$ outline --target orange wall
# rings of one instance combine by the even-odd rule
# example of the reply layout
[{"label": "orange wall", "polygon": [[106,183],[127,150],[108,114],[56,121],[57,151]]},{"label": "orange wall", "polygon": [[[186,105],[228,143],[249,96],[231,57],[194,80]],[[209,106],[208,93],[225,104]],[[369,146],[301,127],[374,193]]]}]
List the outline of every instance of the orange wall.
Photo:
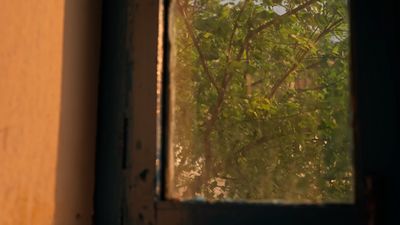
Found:
[{"label": "orange wall", "polygon": [[0,180],[0,224],[4,225],[91,224],[93,189],[97,82],[99,51],[100,0],[37,0],[33,1],[17,0],[8,1],[0,0]]}]

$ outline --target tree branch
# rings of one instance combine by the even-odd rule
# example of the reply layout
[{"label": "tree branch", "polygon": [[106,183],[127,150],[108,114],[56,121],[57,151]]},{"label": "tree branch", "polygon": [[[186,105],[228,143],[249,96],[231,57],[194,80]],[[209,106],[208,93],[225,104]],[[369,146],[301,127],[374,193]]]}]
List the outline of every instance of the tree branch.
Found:
[{"label": "tree branch", "polygon": [[236,58],[238,60],[240,60],[247,46],[252,38],[253,38],[259,33],[272,26],[276,24],[283,19],[295,14],[300,11],[314,3],[318,1],[319,0],[309,0],[303,4],[293,9],[286,12],[285,14],[278,16],[272,20],[265,23],[256,28],[247,34],[243,41],[243,43],[240,49]]},{"label": "tree branch", "polygon": [[[297,69],[299,65],[304,59],[310,50],[311,49],[306,49],[308,50],[301,50],[299,54],[299,56],[296,63],[292,65],[292,67],[275,83],[272,88],[270,92],[267,96],[268,99],[272,99],[279,88],[290,75],[292,73]],[[340,25],[343,20],[344,19],[339,19],[326,27],[316,38],[313,43],[315,43],[319,42],[322,38],[330,32],[336,27]]]},{"label": "tree branch", "polygon": [[177,8],[183,19],[188,32],[191,39],[199,55],[199,59],[207,77],[212,85],[216,88],[217,92],[220,92],[220,89],[214,77],[211,73],[203,53],[200,47],[200,45],[199,41],[195,35],[194,31],[186,16],[186,13],[184,8],[180,3],[180,1],[176,1]]},{"label": "tree branch", "polygon": [[242,6],[241,7],[237,17],[234,23],[233,29],[229,39],[228,50],[228,60],[229,60],[231,53],[231,51],[233,43],[233,39],[236,31],[238,27],[240,18],[246,6],[249,1],[250,0],[245,0]]},{"label": "tree branch", "polygon": [[247,152],[251,149],[260,145],[261,144],[265,143],[273,139],[280,138],[285,136],[287,135],[278,134],[280,135],[263,136],[255,140],[254,141],[247,144],[235,152],[238,153],[242,153]]},{"label": "tree branch", "polygon": [[[259,33],[270,27],[272,27],[272,25],[276,24],[281,20],[302,10],[312,4],[318,1],[319,0],[309,0],[303,4],[289,11],[282,15],[278,16],[274,19],[268,22],[261,25],[255,29],[247,33],[246,37],[244,38],[243,43],[236,57],[236,60],[240,61],[245,51],[248,47],[249,41],[253,38]],[[224,76],[223,83],[223,87],[227,87],[229,83],[232,78],[233,78],[233,74],[229,74],[229,75]],[[294,70],[296,69],[295,67]]]}]

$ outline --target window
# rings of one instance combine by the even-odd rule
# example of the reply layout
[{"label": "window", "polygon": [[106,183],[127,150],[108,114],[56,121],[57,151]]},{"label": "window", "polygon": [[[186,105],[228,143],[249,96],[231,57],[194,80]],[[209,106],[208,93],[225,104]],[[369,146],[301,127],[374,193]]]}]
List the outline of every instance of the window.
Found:
[{"label": "window", "polygon": [[349,108],[349,55],[350,51],[349,38],[348,4],[346,0],[308,1],[257,1],[253,0],[237,1],[192,1],[174,0],[170,8],[170,37],[171,43],[169,75],[170,79],[169,158],[171,166],[168,178],[168,197],[182,200],[201,199],[212,201],[224,200],[275,201],[291,203],[353,202],[353,174],[351,158],[352,146],[352,133]]},{"label": "window", "polygon": [[[163,120],[159,121],[157,115],[157,81],[157,48],[160,41],[158,35],[159,27],[167,27],[166,16],[159,16],[159,8],[168,5],[169,1],[131,1],[126,5],[122,3],[105,3],[103,35],[102,74],[100,86],[100,114],[97,162],[95,218],[97,224],[259,224],[363,224],[381,222],[383,205],[395,209],[396,202],[389,197],[379,197],[379,193],[395,194],[393,181],[396,176],[393,173],[392,149],[396,149],[395,134],[397,128],[395,103],[398,99],[388,65],[393,65],[395,53],[384,43],[395,43],[392,39],[381,33],[390,33],[390,29],[381,24],[394,24],[387,12],[392,12],[393,4],[383,3],[379,8],[374,1],[351,0],[352,62],[352,95],[354,99],[355,158],[355,202],[351,204],[338,203],[318,204],[276,204],[266,203],[187,201],[183,202],[168,200],[166,196],[165,176],[157,173],[155,168],[167,160],[165,154],[157,155],[157,150],[167,143],[162,143],[158,146],[157,126],[159,122],[165,125],[167,115],[163,115]],[[169,48],[168,38],[164,32],[164,58],[168,58]],[[156,180],[161,178],[161,190],[157,192]],[[389,182],[388,192],[381,192],[381,188]],[[169,67],[167,62],[163,61],[164,69]],[[170,81],[165,76],[164,85]],[[378,30],[371,33],[371,26]],[[383,177],[386,172],[390,178]],[[378,19],[372,19],[374,14]],[[374,88],[375,94],[370,93]],[[105,42],[114,44],[109,46]],[[389,141],[382,143],[384,139]],[[383,134],[382,130],[388,131]]]},{"label": "window", "polygon": [[[159,199],[154,201],[154,193],[144,191],[154,188],[154,183],[148,182],[157,177],[154,170],[155,162],[165,163],[167,161],[165,153],[160,153],[163,158],[159,162],[156,158],[156,149],[165,148],[166,142],[157,147],[156,125],[157,117],[156,110],[156,84],[161,81],[156,79],[156,61],[145,62],[141,51],[136,50],[133,65],[135,75],[133,84],[134,96],[134,106],[141,106],[134,109],[133,124],[134,144],[135,148],[132,154],[132,165],[134,173],[138,174],[139,180],[134,182],[132,201],[133,211],[137,210],[132,220],[138,223],[151,221],[160,224],[259,224],[264,223],[263,217],[268,217],[277,224],[291,224],[300,221],[305,224],[318,224],[325,218],[332,217],[324,224],[354,224],[356,218],[351,216],[355,209],[354,205],[345,203],[317,205],[305,204],[276,204],[265,202],[255,203],[237,202],[218,202],[210,203],[199,201],[170,201],[164,192],[172,187],[166,184],[167,177],[159,174],[163,178]],[[150,209],[153,204],[157,205],[152,213],[156,214],[157,221],[152,221]],[[172,82],[169,76],[165,76],[163,88],[168,88],[165,83]],[[163,124],[165,127],[170,121],[164,113]],[[152,44],[155,49],[157,37],[153,31],[154,35]],[[170,53],[167,49],[164,53],[164,59],[168,59]],[[172,69],[170,63],[163,61],[164,67]],[[170,40],[168,36],[164,36],[163,44]],[[153,15],[156,16],[157,8],[154,4]],[[135,74],[140,69],[143,75]],[[157,52],[152,51],[154,60]],[[162,132],[170,132],[164,127]],[[162,108],[161,113],[168,111]],[[146,42],[140,43],[144,47]],[[184,95],[180,91],[176,94]],[[152,25],[153,30],[158,28]],[[152,21],[157,24],[155,18]],[[162,164],[161,168],[166,169]],[[172,91],[169,87],[167,91]],[[164,104],[166,99],[164,94]],[[180,117],[178,121],[184,119]],[[149,45],[145,48],[150,49]],[[171,219],[176,220],[172,223]]]}]

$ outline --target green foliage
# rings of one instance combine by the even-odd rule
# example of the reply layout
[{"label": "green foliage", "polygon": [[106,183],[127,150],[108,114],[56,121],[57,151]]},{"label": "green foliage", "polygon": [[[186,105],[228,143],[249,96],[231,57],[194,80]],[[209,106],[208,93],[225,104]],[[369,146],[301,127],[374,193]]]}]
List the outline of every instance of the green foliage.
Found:
[{"label": "green foliage", "polygon": [[349,53],[347,7],[346,0],[175,0],[172,8],[173,34],[173,48],[172,77],[174,94],[172,140],[171,146],[175,159],[173,184],[176,189],[176,196],[185,199],[196,197],[204,197],[210,200],[224,199],[277,200],[296,202],[351,202],[353,197],[352,167],[350,150],[352,141],[349,123],[349,72],[348,57]]}]

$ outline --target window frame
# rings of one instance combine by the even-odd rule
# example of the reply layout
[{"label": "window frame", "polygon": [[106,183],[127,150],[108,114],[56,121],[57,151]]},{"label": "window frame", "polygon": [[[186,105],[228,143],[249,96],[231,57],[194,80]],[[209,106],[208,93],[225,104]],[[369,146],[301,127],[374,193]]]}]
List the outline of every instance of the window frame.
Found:
[{"label": "window frame", "polygon": [[[209,203],[205,202],[176,202],[166,199],[163,194],[155,200],[155,186],[154,182],[157,178],[156,161],[157,148],[161,148],[162,154],[167,155],[167,132],[168,110],[162,110],[163,132],[163,142],[160,146],[156,146],[157,138],[156,125],[157,117],[156,113],[157,63],[157,44],[161,44],[157,36],[152,36],[156,31],[160,31],[160,25],[168,30],[168,11],[159,8],[164,4],[167,9],[170,1],[165,1],[160,4],[149,4],[143,3],[143,6],[137,8],[135,16],[139,23],[139,18],[147,17],[146,22],[152,22],[151,26],[146,26],[146,30],[152,27],[152,31],[148,30],[147,34],[151,32],[144,43],[142,32],[143,26],[140,32],[134,31],[133,46],[137,46],[133,52],[133,129],[132,133],[134,142],[132,153],[132,173],[137,176],[131,179],[140,181],[132,188],[132,196],[127,199],[132,201],[133,224],[137,224],[155,221],[156,225],[173,224],[179,225],[188,224],[254,224],[264,224],[266,218],[275,224],[319,224],[323,223],[328,225],[341,224],[357,224],[356,218],[356,204],[323,204],[319,205],[305,204],[283,204],[234,202],[230,203],[226,202]],[[163,57],[163,97],[162,107],[168,107],[168,81],[169,45],[168,32],[162,32],[163,38],[162,42],[164,46]],[[144,52],[137,48],[151,49],[152,60],[146,60],[141,53]],[[161,170],[167,170],[168,165],[165,155],[162,161]],[[155,205],[154,212],[148,213],[152,210],[143,210],[145,205]],[[154,20],[159,11],[163,12],[162,19]],[[166,193],[164,184],[160,193]],[[160,175],[164,177],[167,171],[163,171]],[[134,25],[134,29],[140,24]],[[165,178],[161,182],[165,184]],[[156,220],[152,219],[153,214]]]},{"label": "window frame", "polygon": [[[167,27],[168,19],[166,15],[159,17],[161,3],[168,5],[169,0],[123,0],[115,3],[103,1],[103,33],[99,101],[99,110],[96,164],[95,217],[95,224],[151,224],[155,225],[212,224],[265,224],[269,222],[273,224],[295,224],[299,225],[322,224],[369,224],[382,221],[382,212],[385,204],[395,204],[386,201],[382,194],[391,178],[382,176],[393,167],[382,165],[391,160],[383,155],[390,150],[376,151],[378,141],[374,141],[372,137],[383,128],[390,132],[389,138],[393,138],[399,123],[390,124],[390,119],[396,120],[396,105],[391,101],[386,101],[382,104],[370,104],[371,96],[367,90],[377,82],[375,75],[380,73],[382,65],[395,63],[392,57],[396,52],[382,52],[371,46],[372,42],[364,35],[370,33],[371,29],[365,22],[378,26],[396,16],[395,11],[390,10],[394,3],[384,3],[377,16],[382,20],[365,19],[373,12],[373,0],[351,0],[350,5],[352,100],[353,105],[355,148],[354,154],[355,180],[355,204],[271,204],[267,203],[223,202],[212,203],[204,202],[181,202],[166,200],[162,193],[158,196],[156,190],[156,180],[165,177],[156,171],[157,147],[157,71],[159,35],[160,26]],[[389,71],[383,71],[384,86],[379,88],[383,97],[394,96],[394,102],[398,101],[398,94],[391,85]],[[375,124],[368,126],[370,120],[377,116],[386,115],[372,108],[380,105],[393,112],[382,125]],[[164,31],[162,41],[164,45],[163,60],[164,71],[168,71],[168,34]],[[374,56],[370,53],[377,53],[381,57],[377,63],[373,63]],[[164,87],[168,87],[168,76],[163,76]],[[164,110],[162,122],[165,128],[167,115]],[[399,145],[391,142],[383,147],[389,148]],[[395,43],[396,38],[389,37],[389,43]],[[380,29],[389,33],[390,27]],[[160,162],[166,162],[165,153]],[[162,98],[165,105],[167,94]],[[388,40],[382,36],[381,41]],[[392,12],[388,16],[386,10]],[[379,37],[376,32],[373,37]],[[165,185],[160,188],[165,191]]]}]

